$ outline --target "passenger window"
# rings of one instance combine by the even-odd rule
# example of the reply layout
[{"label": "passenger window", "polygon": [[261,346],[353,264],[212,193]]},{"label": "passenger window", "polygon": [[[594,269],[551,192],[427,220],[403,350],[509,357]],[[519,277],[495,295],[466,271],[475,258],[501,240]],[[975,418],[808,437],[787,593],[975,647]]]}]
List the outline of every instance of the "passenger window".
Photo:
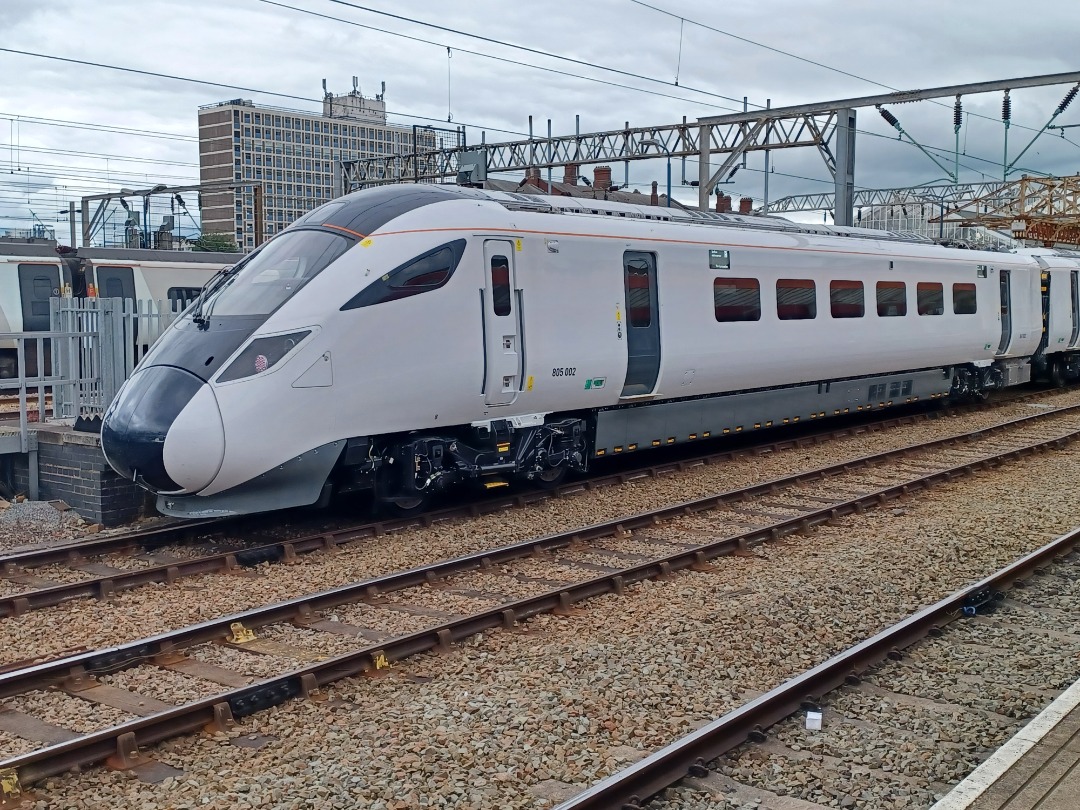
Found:
[{"label": "passenger window", "polygon": [[651,323],[651,303],[649,269],[649,263],[643,259],[629,259],[625,265],[625,276],[627,311],[628,322],[631,327],[649,327]]},{"label": "passenger window", "polygon": [[944,311],[943,294],[943,285],[939,283],[919,282],[917,286],[917,303],[919,315],[942,315]]},{"label": "passenger window", "polygon": [[816,289],[815,284],[812,280],[792,279],[779,279],[776,284],[777,302],[777,312],[779,320],[812,319],[816,317]]},{"label": "passenger window", "polygon": [[954,314],[974,314],[977,312],[976,289],[975,284],[967,283],[957,283],[953,285],[953,304]]},{"label": "passenger window", "polygon": [[201,288],[197,287],[170,287],[167,292],[169,302],[173,305],[173,309],[181,309],[185,308],[201,294]]},{"label": "passenger window", "polygon": [[833,318],[858,318],[863,317],[865,308],[863,284],[859,281],[852,281],[839,280],[830,282],[830,298],[831,314]]},{"label": "passenger window", "polygon": [[511,313],[511,293],[509,260],[505,256],[497,255],[492,257],[490,270],[494,313],[498,316],[505,316]]},{"label": "passenger window", "polygon": [[877,313],[879,317],[905,316],[907,312],[906,291],[906,286],[904,282],[892,281],[884,281],[876,283]]},{"label": "passenger window", "polygon": [[714,303],[715,319],[720,322],[759,321],[761,316],[759,280],[750,278],[715,278],[714,283]]},{"label": "passenger window", "polygon": [[396,300],[434,290],[446,284],[454,272],[467,244],[463,238],[429,251],[390,271],[348,301],[341,309],[345,310],[359,308]]}]

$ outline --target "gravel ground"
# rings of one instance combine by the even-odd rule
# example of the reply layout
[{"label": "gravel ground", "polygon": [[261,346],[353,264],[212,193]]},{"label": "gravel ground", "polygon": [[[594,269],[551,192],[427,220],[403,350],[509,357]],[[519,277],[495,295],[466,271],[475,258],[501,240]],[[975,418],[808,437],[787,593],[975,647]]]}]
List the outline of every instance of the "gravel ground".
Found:
[{"label": "gravel ground", "polygon": [[[367,807],[381,810],[418,807],[541,808],[624,765],[636,752],[656,749],[761,692],[1040,545],[1080,521],[1080,450],[1068,448],[945,485],[896,507],[845,518],[804,536],[761,547],[756,555],[718,559],[714,573],[689,573],[628,588],[626,597],[607,596],[580,606],[569,617],[539,616],[521,632],[492,632],[460,646],[448,655],[424,655],[395,666],[389,677],[347,680],[329,689],[330,702],[295,701],[246,720],[242,734],[261,733],[275,738],[261,749],[237,749],[225,736],[184,738],[154,754],[186,771],[182,778],[148,786],[125,774],[103,770],[51,779],[37,791],[38,807]],[[976,707],[981,690],[970,688],[958,693],[983,738],[996,733]],[[970,760],[943,757],[938,770],[959,777]],[[1014,703],[1018,711],[1034,711],[1021,684]],[[728,806],[698,795],[696,808]],[[1076,677],[1079,667],[1065,662],[1059,677]],[[919,677],[882,674],[918,688]],[[925,799],[926,787],[909,788],[914,801]],[[970,677],[970,662],[947,665]],[[910,712],[908,723],[929,722]],[[851,790],[862,776],[851,774]]]},{"label": "gravel ground", "polygon": [[[180,580],[172,585],[157,584],[121,593],[106,602],[79,601],[0,620],[8,644],[0,649],[0,664],[20,659],[20,650],[31,649],[44,656],[76,645],[97,648],[191,624],[213,617],[433,561],[503,545],[579,525],[587,525],[664,504],[677,502],[787,475],[796,470],[822,466],[921,441],[970,431],[1041,410],[1028,405],[1013,405],[996,410],[940,419],[880,432],[861,434],[809,448],[801,448],[707,466],[544,502],[530,507],[364,540],[329,555],[303,555],[295,565],[266,564],[255,569],[262,575],[254,579],[222,574]],[[1080,391],[1048,395],[1044,401],[1060,405],[1080,403]],[[600,566],[617,567],[618,561],[598,555],[591,561]],[[715,534],[714,523],[707,518],[691,526]],[[828,492],[833,485],[827,482],[808,487],[804,492]],[[759,526],[761,521],[735,514],[733,522]],[[593,576],[579,569],[567,577],[573,581]],[[57,624],[66,627],[63,636],[49,631]],[[0,580],[0,587],[15,585]]]}]

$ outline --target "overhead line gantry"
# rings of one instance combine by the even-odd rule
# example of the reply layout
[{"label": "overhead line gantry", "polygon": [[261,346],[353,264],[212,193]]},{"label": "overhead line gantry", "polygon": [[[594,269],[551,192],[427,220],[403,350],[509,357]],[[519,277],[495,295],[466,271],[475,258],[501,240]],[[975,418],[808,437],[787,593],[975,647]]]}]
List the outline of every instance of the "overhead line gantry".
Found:
[{"label": "overhead line gantry", "polygon": [[[699,207],[707,209],[711,192],[748,152],[816,146],[834,180],[834,213],[836,224],[851,225],[854,199],[854,152],[857,109],[934,99],[1061,84],[1080,83],[1079,71],[903,91],[699,118],[696,122],[640,127],[554,137],[537,137],[511,142],[471,145],[400,155],[382,155],[341,163],[339,189],[343,194],[366,186],[411,180],[417,182],[456,177],[462,182],[480,182],[490,173],[562,166],[662,158],[694,157],[699,161],[698,187]],[[726,155],[720,167],[714,170],[709,161],[716,155]]]}]

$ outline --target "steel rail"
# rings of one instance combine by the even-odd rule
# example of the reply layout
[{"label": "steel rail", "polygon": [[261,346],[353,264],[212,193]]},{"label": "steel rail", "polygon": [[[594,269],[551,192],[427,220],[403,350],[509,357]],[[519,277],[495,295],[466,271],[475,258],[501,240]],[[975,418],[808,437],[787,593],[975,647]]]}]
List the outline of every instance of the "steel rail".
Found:
[{"label": "steel rail", "polygon": [[[654,469],[660,472],[685,469],[710,459],[727,459],[819,443],[825,440],[857,434],[862,430],[871,431],[967,412],[987,410],[1045,396],[1049,392],[1041,390],[970,405],[951,405],[944,409],[895,415],[876,421],[843,425],[821,432],[780,438],[766,444],[720,451],[682,460],[656,463],[596,478],[564,484],[552,491],[538,491],[537,500],[548,498],[551,492],[561,493],[574,492],[590,486],[604,486],[609,480],[622,483],[639,474],[647,475]],[[0,555],[0,578],[25,569],[48,565],[69,563],[72,553],[89,558],[141,548],[150,550],[187,539],[195,531],[227,531],[237,520],[250,517],[220,518],[179,521],[160,527]],[[464,505],[427,512],[417,517],[374,521],[354,528],[370,529],[376,534],[420,524],[425,520],[435,521],[462,515],[476,516],[480,509],[495,511],[522,504],[522,493],[503,498],[491,498]],[[916,408],[926,405],[928,401],[895,406]]]},{"label": "steel rail", "polygon": [[1080,540],[1080,529],[1074,529],[986,578],[962,589],[839,654],[593,786],[559,805],[555,810],[637,810],[645,800],[688,776],[706,776],[709,770],[704,765],[746,742],[764,740],[763,731],[804,708],[815,707],[823,696],[845,684],[857,684],[863,672],[888,657],[899,657],[899,652],[927,636],[938,633],[941,626],[998,598],[999,593],[1046,565],[1074,550]]},{"label": "steel rail", "polygon": [[[795,447],[836,435],[857,435],[859,427],[847,427],[809,437],[786,439],[769,445],[716,453],[687,460],[657,464],[634,471],[626,471],[562,485],[554,491],[534,490],[504,498],[476,501],[464,506],[455,506],[414,517],[375,522],[296,538],[125,571],[0,597],[0,616],[15,616],[82,598],[108,598],[117,592],[155,583],[173,583],[182,577],[231,571],[240,567],[294,559],[299,555],[334,549],[338,546],[418,526],[427,527],[437,522],[519,507],[587,489],[624,483],[637,477],[652,476],[748,454],[761,454],[788,445]],[[846,466],[859,463],[878,463],[895,455],[930,449],[954,441],[971,440],[995,431],[1007,430],[1026,420],[1038,421],[1080,410],[1080,406],[1065,406],[979,430],[925,444],[912,445],[810,471],[806,474],[843,472]],[[28,565],[27,559],[75,564],[83,561],[83,548],[64,547],[28,553],[17,564],[15,555],[0,559],[0,570],[9,575],[19,572],[16,565]],[[759,493],[759,487],[746,487],[723,494],[729,500]],[[787,476],[759,485],[775,488],[799,482],[798,476]],[[900,416],[890,420],[901,424],[916,418]]]},{"label": "steel rail", "polygon": [[[805,530],[974,471],[1055,447],[1062,447],[1080,437],[1078,430],[927,474],[753,530],[694,547],[512,603],[507,603],[407,635],[392,638],[249,685],[0,762],[0,770],[14,770],[23,784],[111,757],[123,768],[138,764],[138,748],[206,726],[223,728],[233,721],[300,695],[309,696],[323,686],[343,678],[377,670],[421,652],[444,648],[487,629],[513,626],[540,613],[567,611],[576,603],[608,593],[622,594],[628,585],[648,579],[661,578],[681,569],[705,567],[709,560],[755,544]],[[662,520],[705,511],[723,502],[723,496],[711,496],[496,550],[482,552],[309,595],[104,650],[0,674],[0,698],[65,681],[71,688],[88,683],[90,674],[116,671],[159,656],[172,656],[185,647],[221,638],[232,623],[239,620],[253,627],[290,621],[302,626],[319,610],[440,579],[453,574],[584,541],[654,525]],[[804,474],[802,478],[815,481],[827,476]]]}]

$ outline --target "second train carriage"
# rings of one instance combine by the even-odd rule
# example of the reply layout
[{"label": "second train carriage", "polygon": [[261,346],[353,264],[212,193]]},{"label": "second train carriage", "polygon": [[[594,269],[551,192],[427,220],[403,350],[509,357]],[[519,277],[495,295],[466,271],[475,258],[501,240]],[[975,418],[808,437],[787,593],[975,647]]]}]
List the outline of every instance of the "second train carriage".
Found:
[{"label": "second train carriage", "polygon": [[955,250],[885,232],[799,225],[786,220],[718,214],[677,215],[652,207],[426,186],[397,186],[358,192],[312,211],[236,267],[158,343],[106,414],[102,444],[114,468],[159,494],[159,510],[181,516],[235,514],[312,503],[334,490],[371,489],[378,500],[405,508],[420,507],[430,493],[465,481],[497,486],[517,477],[551,481],[594,458],[932,398],[974,395],[1030,379],[1032,372],[1077,377],[1080,263],[1047,251],[1012,254]]},{"label": "second train carriage", "polygon": [[[61,255],[57,254],[55,241],[0,240],[0,332],[42,332],[50,329],[49,298],[65,296],[75,298],[96,297],[122,298],[131,301],[160,301],[165,306],[182,307],[197,297],[203,286],[214,274],[241,258],[238,254],[205,253],[103,248],[83,248]],[[14,341],[0,341],[0,377],[13,377],[17,372]],[[152,343],[158,334],[141,335],[143,342]],[[36,360],[30,357],[30,372],[36,374]]]}]

